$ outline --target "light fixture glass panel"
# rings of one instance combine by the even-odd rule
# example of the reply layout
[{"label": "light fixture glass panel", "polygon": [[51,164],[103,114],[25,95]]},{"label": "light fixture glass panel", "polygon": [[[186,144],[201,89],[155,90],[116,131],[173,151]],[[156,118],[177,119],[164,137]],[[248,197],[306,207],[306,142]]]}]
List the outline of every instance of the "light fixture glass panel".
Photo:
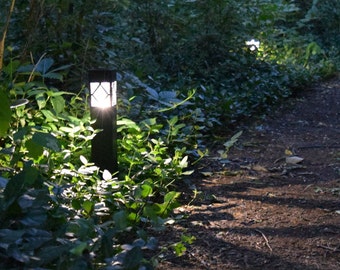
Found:
[{"label": "light fixture glass panel", "polygon": [[110,82],[91,82],[90,84],[91,98],[91,107],[95,107],[106,108],[117,105],[116,104],[116,86],[115,82],[112,82],[110,86]]}]

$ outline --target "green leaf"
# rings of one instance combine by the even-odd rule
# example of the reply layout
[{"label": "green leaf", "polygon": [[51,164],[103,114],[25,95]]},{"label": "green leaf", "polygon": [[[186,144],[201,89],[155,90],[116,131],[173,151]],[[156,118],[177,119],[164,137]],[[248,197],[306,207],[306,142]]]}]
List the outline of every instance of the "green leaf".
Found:
[{"label": "green leaf", "polygon": [[123,268],[128,270],[129,269],[138,269],[138,265],[139,266],[142,259],[143,259],[143,255],[140,247],[136,246],[137,247],[134,247],[126,253],[126,254],[123,261]]},{"label": "green leaf", "polygon": [[30,129],[29,127],[22,127],[24,128],[20,128],[16,133],[14,133],[13,137],[14,141],[23,140],[23,139],[27,134]]},{"label": "green leaf", "polygon": [[0,187],[1,189],[5,188],[8,182],[8,179],[1,177],[0,178]]},{"label": "green leaf", "polygon": [[0,95],[0,137],[5,137],[7,133],[7,131],[10,126],[12,112],[10,108],[10,104],[7,95],[3,92],[1,90]]},{"label": "green leaf", "polygon": [[25,186],[32,186],[38,178],[39,174],[36,168],[32,167],[25,167],[24,170],[17,174],[9,180],[4,191],[5,201],[5,207],[6,207],[12,204],[18,197],[22,195],[25,189]]},{"label": "green leaf", "polygon": [[25,167],[23,173],[24,171],[24,181],[25,185],[32,186],[38,178],[39,174],[39,173],[38,169],[34,167],[28,166],[29,167]]},{"label": "green leaf", "polygon": [[82,206],[81,205],[81,201],[78,199],[73,199],[71,203],[72,207],[76,210],[80,210]]},{"label": "green leaf", "polygon": [[52,239],[52,234],[47,231],[34,228],[26,230],[25,234],[22,235],[23,240],[27,243],[26,246],[28,250],[33,250],[38,248],[44,244]]},{"label": "green leaf", "polygon": [[182,236],[181,234],[181,241],[188,244],[193,244],[193,243],[196,239],[196,237],[191,235],[187,235],[183,234]]},{"label": "green leaf", "polygon": [[35,143],[40,145],[41,146],[45,147],[54,151],[59,152],[61,151],[61,147],[59,142],[57,138],[55,138],[52,134],[39,132],[35,132],[32,138],[32,139]]},{"label": "green leaf", "polygon": [[184,168],[188,167],[188,156],[186,156],[180,161],[179,166],[180,168]]},{"label": "green leaf", "polygon": [[1,243],[4,243],[9,244],[14,242],[21,238],[22,238],[22,236],[25,232],[25,230],[15,230],[5,229],[1,229],[0,232],[0,237]]},{"label": "green leaf", "polygon": [[169,125],[173,126],[177,123],[179,119],[178,120],[178,116],[175,116],[173,117],[169,120],[168,121]]},{"label": "green leaf", "polygon": [[38,63],[35,68],[36,71],[41,73],[42,75],[46,74],[49,69],[50,69],[54,62],[55,61],[51,58],[47,58],[43,59],[39,62]]},{"label": "green leaf", "polygon": [[228,149],[234,145],[238,140],[238,138],[242,135],[243,131],[240,131],[234,135],[229,139],[231,140],[229,140],[223,144],[227,149]]},{"label": "green leaf", "polygon": [[47,214],[42,211],[39,209],[37,210],[28,212],[25,216],[24,218],[20,219],[20,223],[21,223],[26,226],[30,227],[34,227],[41,226],[47,219]]},{"label": "green leaf", "polygon": [[184,255],[184,254],[187,249],[183,243],[181,242],[179,243],[177,243],[174,245],[173,246],[176,256],[180,256]]},{"label": "green leaf", "polygon": [[35,97],[38,105],[39,110],[43,109],[46,105],[47,103],[44,92],[42,92],[38,93]]},{"label": "green leaf", "polygon": [[179,192],[172,191],[168,193],[167,193],[164,198],[164,202],[172,202],[174,201],[179,197],[181,193]]},{"label": "green leaf", "polygon": [[23,209],[26,209],[32,206],[34,202],[34,201],[36,198],[31,196],[27,194],[25,194],[19,198],[18,201],[19,206]]},{"label": "green leaf", "polygon": [[34,139],[30,139],[26,141],[25,145],[28,151],[28,156],[34,159],[38,159],[43,153],[43,147],[34,141],[32,140]]},{"label": "green leaf", "polygon": [[163,209],[162,208],[163,205],[155,203],[154,204],[150,204],[146,205],[143,209],[143,214],[148,217],[152,219],[157,219],[158,215],[162,212]]},{"label": "green leaf", "polygon": [[50,72],[47,73],[42,75],[43,78],[53,79],[61,81],[63,80],[63,78],[62,74]]},{"label": "green leaf", "polygon": [[58,118],[49,110],[41,110],[41,111],[45,117],[47,122],[58,122]]},{"label": "green leaf", "polygon": [[94,207],[94,202],[87,200],[83,202],[82,207],[87,214],[89,214],[93,211]]},{"label": "green leaf", "polygon": [[56,112],[56,113],[60,113],[64,110],[65,106],[65,99],[61,96],[53,96],[51,99],[52,104],[53,108]]},{"label": "green leaf", "polygon": [[63,245],[51,246],[46,247],[45,245],[43,249],[40,249],[39,254],[38,252],[37,257],[41,260],[41,264],[45,265],[54,261],[61,257],[68,252],[70,248],[70,244],[68,243],[64,243]]},{"label": "green leaf", "polygon": [[115,223],[115,228],[116,226],[117,230],[125,230],[128,226],[128,215],[126,211],[122,210],[118,212],[117,212],[113,215],[113,219]]},{"label": "green leaf", "polygon": [[88,164],[88,160],[82,155],[80,157],[80,161],[81,161],[83,165],[87,165]]},{"label": "green leaf", "polygon": [[126,129],[131,129],[136,131],[139,132],[141,131],[140,127],[133,121],[129,119],[124,119],[126,118],[122,119],[117,121],[117,125],[119,128],[118,127],[118,132],[123,130]]},{"label": "green leaf", "polygon": [[112,179],[112,175],[108,170],[104,170],[103,173],[102,177],[103,175],[103,180],[106,180],[107,181]]},{"label": "green leaf", "polygon": [[153,190],[152,187],[146,184],[143,184],[141,187],[141,197],[144,198],[145,198],[151,195]]},{"label": "green leaf", "polygon": [[87,243],[85,242],[80,242],[80,243],[70,250],[70,254],[71,253],[77,256],[81,256],[86,248],[87,248]]}]

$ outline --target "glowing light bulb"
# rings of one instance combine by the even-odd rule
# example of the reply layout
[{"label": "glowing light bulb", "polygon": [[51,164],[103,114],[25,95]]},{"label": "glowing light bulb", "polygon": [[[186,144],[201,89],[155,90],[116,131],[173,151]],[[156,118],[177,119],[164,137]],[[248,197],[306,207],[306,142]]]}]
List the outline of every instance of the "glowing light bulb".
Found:
[{"label": "glowing light bulb", "polygon": [[112,85],[110,82],[92,82],[90,83],[91,95],[91,107],[108,108],[116,105],[116,97],[115,84],[113,81]]},{"label": "glowing light bulb", "polygon": [[260,41],[253,39],[249,41],[246,41],[246,45],[250,47],[248,48],[252,51],[256,51],[255,50],[259,49],[260,45]]}]

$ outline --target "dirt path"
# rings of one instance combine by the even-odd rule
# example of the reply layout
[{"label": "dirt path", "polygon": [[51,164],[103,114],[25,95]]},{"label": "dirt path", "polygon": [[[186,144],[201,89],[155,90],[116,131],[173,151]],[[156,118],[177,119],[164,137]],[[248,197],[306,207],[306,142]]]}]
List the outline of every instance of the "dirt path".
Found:
[{"label": "dirt path", "polygon": [[[316,86],[278,108],[269,116],[257,121],[250,127],[242,127],[243,134],[230,152],[227,159],[217,159],[218,155],[207,158],[200,169],[207,177],[198,177],[190,181],[190,187],[199,192],[195,200],[189,205],[179,208],[178,212],[189,217],[179,223],[174,230],[166,233],[167,237],[177,237],[181,233],[190,234],[196,237],[195,243],[189,246],[185,255],[179,258],[169,255],[166,260],[160,264],[159,269],[276,269],[331,270],[340,269],[340,77],[331,81]],[[192,196],[192,190],[186,190],[185,194]]]}]

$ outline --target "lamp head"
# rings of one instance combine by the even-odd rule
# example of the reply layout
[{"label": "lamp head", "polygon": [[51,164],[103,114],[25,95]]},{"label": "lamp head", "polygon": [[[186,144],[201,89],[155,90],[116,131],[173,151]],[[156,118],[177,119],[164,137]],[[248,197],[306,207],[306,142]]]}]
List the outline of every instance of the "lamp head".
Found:
[{"label": "lamp head", "polygon": [[112,107],[116,105],[117,101],[116,102],[117,97],[116,90],[116,71],[110,70],[99,69],[97,70],[90,70],[89,73],[90,100],[90,107],[104,108],[103,109]]}]

